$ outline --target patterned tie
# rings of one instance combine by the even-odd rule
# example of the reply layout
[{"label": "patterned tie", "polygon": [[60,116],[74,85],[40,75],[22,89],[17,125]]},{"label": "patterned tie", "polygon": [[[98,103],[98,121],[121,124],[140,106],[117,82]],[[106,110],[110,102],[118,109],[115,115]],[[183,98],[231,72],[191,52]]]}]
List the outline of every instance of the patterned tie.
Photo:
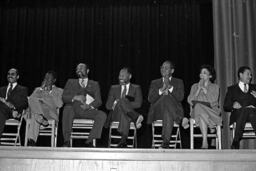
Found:
[{"label": "patterned tie", "polygon": [[244,92],[247,93],[248,91],[247,84],[244,84]]},{"label": "patterned tie", "polygon": [[8,99],[12,91],[13,85],[12,83],[11,83],[7,93],[7,99]]},{"label": "patterned tie", "polygon": [[85,83],[85,79],[82,79],[81,82],[81,87],[84,88],[86,87]]},{"label": "patterned tie", "polygon": [[121,97],[122,98],[123,98],[127,95],[126,94],[127,89],[125,84],[122,92]]}]

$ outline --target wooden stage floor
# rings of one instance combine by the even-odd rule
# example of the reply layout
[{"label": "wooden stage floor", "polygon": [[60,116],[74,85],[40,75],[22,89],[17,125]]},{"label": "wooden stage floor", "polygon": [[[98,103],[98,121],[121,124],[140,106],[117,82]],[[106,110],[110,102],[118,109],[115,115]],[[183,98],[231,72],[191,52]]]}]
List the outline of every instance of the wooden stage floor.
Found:
[{"label": "wooden stage floor", "polygon": [[0,147],[0,171],[13,171],[17,170],[32,171],[40,171],[38,170],[47,171],[49,170],[54,171],[69,171],[73,170],[82,171],[138,171],[165,171],[174,170],[185,171],[189,170],[204,171],[210,170],[211,171],[222,170],[239,171],[243,170],[250,171],[256,171],[256,150],[191,150],[185,149],[179,150],[167,149],[169,150],[159,149],[120,149],[98,148],[58,148],[36,147]]}]

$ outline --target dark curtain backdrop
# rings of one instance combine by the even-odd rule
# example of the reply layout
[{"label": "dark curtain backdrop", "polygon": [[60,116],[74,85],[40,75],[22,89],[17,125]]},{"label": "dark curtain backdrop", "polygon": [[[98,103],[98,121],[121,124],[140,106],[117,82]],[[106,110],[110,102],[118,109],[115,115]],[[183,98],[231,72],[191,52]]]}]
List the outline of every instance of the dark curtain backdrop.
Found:
[{"label": "dark curtain backdrop", "polygon": [[[256,65],[256,0],[213,0],[213,7],[214,29],[214,41],[215,65],[219,76],[217,79],[218,84],[220,85],[221,91],[221,98],[223,102],[227,88],[227,87],[238,82],[237,71],[240,66],[246,65],[252,68],[253,78],[252,82],[255,83]],[[224,137],[229,137],[229,114],[223,112],[223,120],[224,126],[223,133]],[[256,140],[251,141],[242,141],[241,146],[243,148],[256,148]],[[231,144],[230,139],[223,139],[223,144],[225,148],[229,148]]]},{"label": "dark curtain backdrop", "polygon": [[[35,0],[7,0],[1,2],[0,13],[0,85],[6,85],[6,72],[11,67],[17,67],[21,74],[20,83],[28,87],[31,94],[35,87],[40,85],[45,72],[51,68],[58,72],[58,85],[63,88],[68,78],[75,77],[74,70],[77,63],[84,62],[90,64],[90,72],[89,77],[100,82],[103,101],[105,103],[110,85],[117,82],[118,72],[122,66],[130,66],[133,71],[133,82],[141,85],[145,104],[142,112],[145,116],[148,110],[147,95],[150,81],[160,77],[160,65],[167,58],[176,64],[175,76],[184,79],[186,95],[189,93],[191,84],[198,81],[199,68],[200,64],[214,64],[213,50],[212,11],[211,0],[142,0],[138,1],[130,0],[103,0],[87,1],[73,0],[53,1],[47,0],[43,1]],[[188,113],[186,100],[184,100],[184,107]]]}]

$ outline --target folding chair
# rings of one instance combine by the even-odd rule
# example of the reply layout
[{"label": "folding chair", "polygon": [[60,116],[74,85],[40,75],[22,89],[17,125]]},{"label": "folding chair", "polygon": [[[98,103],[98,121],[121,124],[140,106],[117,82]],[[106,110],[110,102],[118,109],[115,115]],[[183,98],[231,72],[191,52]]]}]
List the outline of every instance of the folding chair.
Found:
[{"label": "folding chair", "polygon": [[14,146],[20,146],[21,144],[20,136],[20,132],[21,124],[25,113],[25,109],[22,113],[20,120],[12,119],[10,119],[6,120],[4,131],[0,139],[0,143],[1,145]]},{"label": "folding chair", "polygon": [[[71,135],[70,142],[71,148],[73,145],[73,140],[76,139],[88,139],[89,135],[94,123],[94,120],[88,119],[74,119],[73,122],[72,130]],[[93,146],[96,147],[96,141],[94,138],[93,142]]]},{"label": "folding chair", "polygon": [[[152,148],[159,148],[161,145],[163,141],[162,138],[162,131],[163,121],[161,120],[157,120],[152,123]],[[179,145],[179,148],[182,148],[180,132],[179,125],[176,123],[174,123],[173,129],[170,141],[169,147],[172,148],[177,148],[177,145]]]},{"label": "folding chair", "polygon": [[[118,134],[117,128],[118,130],[119,122],[112,122],[110,126],[109,135],[108,147],[117,147],[120,139],[121,139],[121,136],[119,132]],[[127,147],[132,148],[137,148],[137,131],[135,126],[133,122],[131,122],[130,125],[130,129],[127,142],[128,143]]]},{"label": "folding chair", "polygon": [[[255,132],[250,122],[247,122],[245,126],[242,138],[245,139],[252,139],[256,138]],[[231,125],[230,126],[232,138],[233,141],[235,134],[236,124],[235,122]]]},{"label": "folding chair", "polygon": [[[198,128],[197,127],[195,123],[195,120],[192,118],[190,118],[190,149],[194,149],[194,138],[202,137],[201,131],[200,133],[195,133],[194,128]],[[222,148],[221,145],[221,127],[222,126],[218,125],[214,128],[217,130],[213,133],[208,133],[207,136],[209,138],[215,138],[216,142],[216,149],[220,149]]]}]

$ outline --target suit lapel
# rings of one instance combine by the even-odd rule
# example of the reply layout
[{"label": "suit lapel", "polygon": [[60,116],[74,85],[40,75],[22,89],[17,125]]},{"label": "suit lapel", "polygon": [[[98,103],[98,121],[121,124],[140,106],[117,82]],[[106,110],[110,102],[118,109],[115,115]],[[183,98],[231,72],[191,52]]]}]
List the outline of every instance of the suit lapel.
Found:
[{"label": "suit lapel", "polygon": [[127,94],[128,96],[132,96],[134,88],[132,84],[130,83],[129,89]]}]

